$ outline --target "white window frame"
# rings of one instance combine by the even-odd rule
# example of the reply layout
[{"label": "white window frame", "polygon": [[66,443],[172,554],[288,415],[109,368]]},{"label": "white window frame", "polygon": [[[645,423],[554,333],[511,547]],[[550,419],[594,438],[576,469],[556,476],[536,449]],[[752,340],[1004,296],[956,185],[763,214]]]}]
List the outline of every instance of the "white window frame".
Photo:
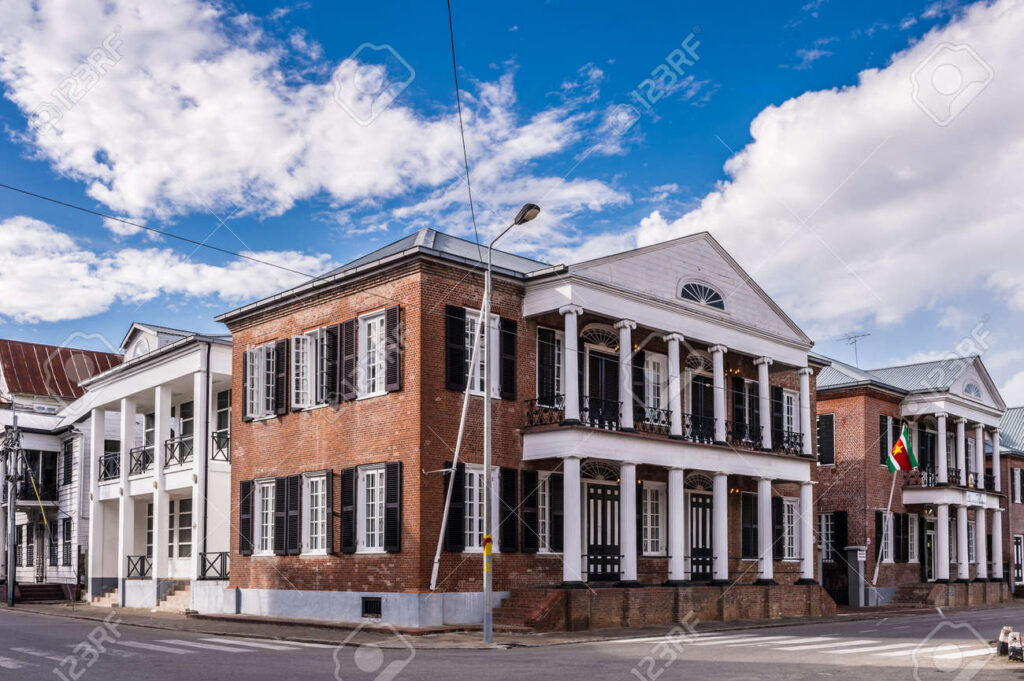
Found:
[{"label": "white window frame", "polygon": [[[302,507],[304,511],[302,521],[302,555],[327,555],[327,534],[330,523],[328,515],[329,511],[327,504],[327,476],[325,472],[303,473],[302,482]],[[317,545],[313,546],[315,538]]]},{"label": "white window frame", "polygon": [[[254,508],[254,556],[274,556],[275,482],[274,478],[255,481]],[[264,523],[264,514],[265,510],[269,521]]]},{"label": "white window frame", "polygon": [[[666,517],[667,487],[665,483],[657,482],[644,482],[641,487],[642,501],[642,515],[643,548],[642,555],[647,556],[663,556],[667,555],[666,538]],[[652,500],[656,500],[656,508],[651,509]],[[656,523],[652,530],[652,521]],[[653,548],[652,543],[656,544]]]},{"label": "white window frame", "polygon": [[[538,472],[538,487],[537,491],[538,509],[538,552],[546,554],[561,554],[550,549],[552,537],[552,521],[551,490],[552,474],[548,472]],[[524,490],[524,494],[528,493],[528,490]]]},{"label": "white window frame", "polygon": [[289,365],[292,409],[309,409],[327,405],[326,384],[326,348],[327,334],[325,328],[318,328],[299,335],[292,336]]},{"label": "white window frame", "polygon": [[835,522],[835,513],[831,511],[818,513],[818,549],[823,563],[830,563],[834,562]]},{"label": "white window frame", "polygon": [[920,520],[918,514],[908,514],[908,532],[909,538],[907,559],[909,563],[919,563],[919,526]]},{"label": "white window frame", "polygon": [[[465,551],[472,553],[482,552],[482,539],[487,530],[484,526],[483,502],[483,466],[466,464],[465,469],[465,500],[464,511],[465,515],[464,528]],[[499,469],[495,466],[492,470],[491,482],[492,496],[491,514],[492,520],[498,518],[498,506],[497,481]],[[499,553],[498,545],[492,534],[492,553]],[[473,498],[471,503],[471,490]]]},{"label": "white window frame", "polygon": [[791,561],[800,559],[799,516],[799,498],[783,497],[783,560]]},{"label": "white window frame", "polygon": [[950,563],[958,563],[958,540],[957,521],[955,517],[951,517],[949,523],[950,527],[949,534],[949,547]]},{"label": "white window frame", "polygon": [[647,352],[645,356],[644,369],[644,405],[649,408],[658,409],[667,409],[668,401],[668,359],[666,355]]},{"label": "white window frame", "polygon": [[967,537],[968,553],[967,562],[970,564],[975,564],[977,556],[976,545],[976,528],[975,521],[971,520],[968,520],[967,527]]},{"label": "white window frame", "polygon": [[[170,499],[168,506],[168,526],[169,534],[168,557],[172,559],[187,559],[191,558],[194,544],[193,521],[195,510],[195,505],[189,496],[176,499]],[[183,512],[181,507],[183,502],[189,502],[189,511]],[[188,555],[182,555],[182,547],[188,547]],[[183,542],[182,533],[187,533],[188,540]],[[187,514],[188,518],[183,521],[182,516]]]},{"label": "white window frame", "polygon": [[881,552],[881,562],[888,564],[894,563],[893,526],[893,513],[883,513],[883,532]]},{"label": "white window frame", "polygon": [[[564,349],[564,332],[553,329],[547,329],[553,332],[555,337],[554,352],[554,395],[558,395],[562,394],[562,365]],[[539,374],[536,378],[535,394],[538,400],[543,397],[548,397],[540,395]],[[538,336],[537,347],[537,352],[539,357],[540,340]],[[540,405],[543,406],[555,406],[553,405]]]},{"label": "white window frame", "polygon": [[800,433],[800,424],[799,411],[800,407],[799,398],[799,392],[787,389],[783,389],[783,427],[785,431],[796,433]]},{"label": "white window frame", "polygon": [[359,399],[379,396],[386,394],[386,347],[387,343],[385,313],[383,310],[359,316],[358,321],[358,335],[357,395]]},{"label": "white window frame", "polygon": [[[465,308],[465,362],[471,395],[483,396],[484,375],[483,370],[483,357],[478,357],[476,366],[470,366],[477,323],[480,315],[480,310]],[[500,399],[500,374],[499,369],[500,363],[499,316],[492,313],[490,323],[490,336],[492,340],[492,346],[488,354],[486,365],[491,368],[491,399]],[[479,341],[486,343],[486,338],[482,334]]]},{"label": "white window frame", "polygon": [[358,481],[357,489],[356,526],[357,553],[384,553],[384,514],[385,468],[382,463],[358,467],[357,472]]},{"label": "white window frame", "polygon": [[1020,477],[1022,473],[1021,468],[1012,468],[1011,473],[1012,499],[1014,503],[1022,503],[1020,484]]},{"label": "white window frame", "polygon": [[256,419],[273,417],[275,413],[274,404],[275,397],[276,375],[275,354],[276,350],[274,343],[268,343],[246,350],[245,356],[247,383],[245,396],[246,416]]}]

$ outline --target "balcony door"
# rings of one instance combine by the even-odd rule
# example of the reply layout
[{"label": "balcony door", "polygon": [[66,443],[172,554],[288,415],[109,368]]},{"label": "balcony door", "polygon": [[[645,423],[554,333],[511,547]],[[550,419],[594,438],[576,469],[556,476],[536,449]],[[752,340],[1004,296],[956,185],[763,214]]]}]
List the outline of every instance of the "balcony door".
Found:
[{"label": "balcony door", "polygon": [[615,354],[588,347],[587,356],[587,366],[584,397],[582,401],[581,417],[592,424],[607,427],[617,427],[619,419],[618,358]]},{"label": "balcony door", "polygon": [[619,508],[619,484],[604,482],[586,482],[586,521],[587,573],[588,581],[596,582],[617,581],[620,577]]},{"label": "balcony door", "polygon": [[712,378],[706,375],[694,374],[690,380],[690,422],[687,426],[692,440],[701,441],[710,441],[714,439],[714,425],[715,421],[714,406],[714,391]]}]

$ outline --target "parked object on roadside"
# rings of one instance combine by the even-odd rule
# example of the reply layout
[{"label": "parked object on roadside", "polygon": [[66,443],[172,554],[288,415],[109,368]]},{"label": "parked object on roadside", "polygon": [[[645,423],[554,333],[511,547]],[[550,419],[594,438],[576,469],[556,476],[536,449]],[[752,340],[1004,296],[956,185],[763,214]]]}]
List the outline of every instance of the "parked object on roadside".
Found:
[{"label": "parked object on roadside", "polygon": [[1021,635],[1019,632],[1011,632],[1008,636],[1008,652],[1009,660],[1020,662],[1024,661],[1024,650],[1022,650]]},{"label": "parked object on roadside", "polygon": [[999,635],[997,647],[997,655],[1004,656],[1008,655],[1008,639],[1013,630],[1012,626],[1003,626]]}]

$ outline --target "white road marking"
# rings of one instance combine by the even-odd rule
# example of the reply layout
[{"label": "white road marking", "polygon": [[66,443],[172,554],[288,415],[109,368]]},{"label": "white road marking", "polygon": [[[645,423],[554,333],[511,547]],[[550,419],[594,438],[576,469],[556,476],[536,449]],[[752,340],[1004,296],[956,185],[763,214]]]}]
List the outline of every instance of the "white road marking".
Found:
[{"label": "white road marking", "polygon": [[724,643],[723,646],[728,647],[753,646],[782,643],[784,639],[789,639],[788,643],[792,643],[793,636],[769,636],[767,637],[761,637],[753,641],[744,641],[736,643]]},{"label": "white road marking", "polygon": [[64,656],[34,649],[26,647],[12,647],[10,650],[17,652],[58,662],[62,661],[69,656],[65,655]]},{"label": "white road marking", "polygon": [[316,643],[293,641],[290,640],[286,642],[290,645],[310,648],[333,649],[339,646],[336,645],[332,645]]},{"label": "white road marking", "polygon": [[996,650],[995,648],[984,648],[980,649],[971,649],[964,651],[960,651],[952,653],[937,655],[932,656],[935,659],[951,659],[967,657],[972,657],[995,654]]},{"label": "white road marking", "polygon": [[948,643],[942,645],[927,647],[929,648],[904,650],[892,652],[880,653],[876,656],[883,657],[895,657],[909,655],[916,653],[921,654],[926,654],[943,651],[948,651],[950,646],[956,644]]},{"label": "white road marking", "polygon": [[901,643],[899,644],[891,644],[879,646],[860,647],[846,650],[831,651],[831,654],[841,655],[859,653],[865,653],[911,647],[918,645],[918,643]]},{"label": "white road marking", "polygon": [[191,650],[183,650],[183,649],[135,641],[120,640],[116,642],[120,645],[159,652],[165,652],[175,654],[191,654],[195,652]]},{"label": "white road marking", "polygon": [[760,638],[759,636],[751,635],[744,635],[710,640],[699,640],[690,644],[696,646],[701,646],[723,644],[727,642],[737,642]]},{"label": "white road marking", "polygon": [[872,644],[878,643],[879,641],[866,639],[856,640],[832,639],[831,641],[820,643],[806,645],[792,646],[787,646],[776,648],[776,650],[791,651],[813,650],[830,648]]},{"label": "white road marking", "polygon": [[178,645],[182,645],[196,648],[226,652],[242,653],[251,651],[246,649],[206,643],[202,643],[194,641],[180,640],[162,640],[159,642]]},{"label": "white road marking", "polygon": [[283,645],[279,643],[271,643],[262,641],[258,641],[218,637],[213,637],[209,638],[204,638],[201,640],[217,643],[231,644],[271,650],[284,651],[292,651],[296,649],[289,645]]},{"label": "white road marking", "polygon": [[840,640],[830,636],[818,636],[816,637],[810,637],[798,638],[790,641],[784,642],[786,646],[790,646],[798,644],[803,644],[807,643],[835,641]]},{"label": "white road marking", "polygon": [[32,663],[28,663],[2,656],[0,656],[0,668],[9,669],[19,669],[29,665],[38,666]]}]

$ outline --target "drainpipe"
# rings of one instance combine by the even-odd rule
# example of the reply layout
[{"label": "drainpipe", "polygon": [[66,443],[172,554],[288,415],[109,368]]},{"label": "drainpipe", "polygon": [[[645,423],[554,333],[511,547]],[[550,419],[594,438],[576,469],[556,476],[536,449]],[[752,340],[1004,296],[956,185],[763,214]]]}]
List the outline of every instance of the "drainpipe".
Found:
[{"label": "drainpipe", "polygon": [[204,380],[205,403],[206,408],[203,419],[203,434],[205,445],[204,449],[206,453],[203,464],[204,470],[203,509],[202,555],[200,562],[200,572],[202,572],[202,562],[207,551],[208,521],[209,460],[210,456],[210,431],[209,424],[211,407],[210,396],[211,369],[210,371],[211,347],[210,342],[206,342],[205,382]]}]

